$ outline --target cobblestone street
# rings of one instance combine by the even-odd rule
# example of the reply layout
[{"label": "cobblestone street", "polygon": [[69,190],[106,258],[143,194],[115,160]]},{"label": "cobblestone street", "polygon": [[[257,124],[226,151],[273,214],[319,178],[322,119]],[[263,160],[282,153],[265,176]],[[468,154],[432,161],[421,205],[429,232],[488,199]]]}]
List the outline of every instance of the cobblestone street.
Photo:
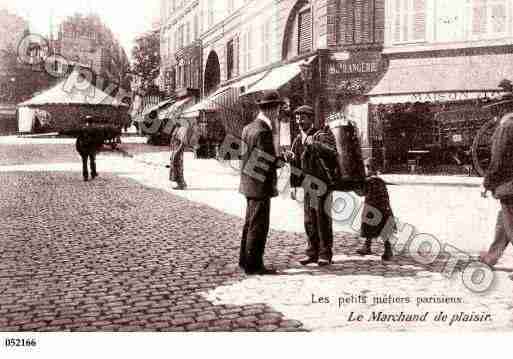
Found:
[{"label": "cobblestone street", "polygon": [[[448,325],[389,323],[349,323],[348,312],[378,310],[431,311],[493,313],[493,322],[453,323],[450,329],[482,330],[513,329],[512,290],[508,272],[498,272],[495,288],[484,296],[470,293],[456,277],[449,280],[440,275],[443,265],[441,261],[424,267],[401,255],[389,264],[383,264],[377,255],[362,259],[354,254],[359,244],[356,235],[337,232],[335,240],[335,263],[331,268],[301,267],[296,263],[303,253],[305,241],[303,233],[278,230],[271,231],[266,252],[266,262],[280,270],[279,276],[249,277],[241,273],[237,265],[242,222],[239,217],[179,196],[154,184],[153,168],[115,152],[105,152],[98,157],[100,178],[90,182],[81,181],[79,158],[71,143],[51,144],[0,144],[0,228],[3,234],[0,240],[0,331],[245,331],[368,330],[449,329]],[[340,308],[338,298],[352,295],[388,296],[411,296],[412,303],[393,306],[369,303],[350,303]],[[461,297],[460,305],[418,305],[414,298],[434,296]],[[131,154],[147,151],[149,146],[123,143],[123,150]],[[329,306],[312,302],[319,296],[332,297]],[[374,248],[379,256],[382,247],[377,242]]]}]

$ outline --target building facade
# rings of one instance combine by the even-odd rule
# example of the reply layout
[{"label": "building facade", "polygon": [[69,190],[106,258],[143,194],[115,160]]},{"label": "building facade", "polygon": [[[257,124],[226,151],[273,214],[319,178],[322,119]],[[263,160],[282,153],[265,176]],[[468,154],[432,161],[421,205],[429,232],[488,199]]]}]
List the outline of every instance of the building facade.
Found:
[{"label": "building facade", "polygon": [[369,105],[369,134],[376,165],[386,171],[403,171],[408,161],[423,165],[431,172],[450,172],[452,167],[458,168],[470,163],[469,150],[479,128],[494,115],[483,109],[483,105],[503,94],[499,84],[502,79],[513,79],[513,0],[386,0],[386,20],[385,43],[383,55],[389,65],[386,74],[376,86],[367,93]]},{"label": "building facade", "polygon": [[105,79],[113,82],[117,84],[125,85],[126,77],[129,66],[128,58],[124,50],[109,28],[104,25],[98,15],[91,14],[87,15],[76,14],[63,21],[60,25],[57,39],[52,42],[53,51],[64,58],[68,63],[77,64],[83,67],[91,69],[95,74]]},{"label": "building facade", "polygon": [[[409,155],[461,162],[461,148],[466,147],[488,115],[479,109],[481,103],[501,95],[499,81],[512,77],[512,0],[284,0],[226,0],[172,1],[164,0],[162,14],[169,14],[168,31],[162,31],[162,50],[175,70],[175,84],[177,88],[184,87],[178,59],[182,54],[188,39],[194,39],[195,51],[201,53],[201,68],[193,67],[200,80],[196,83],[202,101],[185,115],[198,117],[203,113],[220,116],[228,132],[240,132],[241,125],[230,127],[234,122],[247,123],[252,112],[234,101],[254,100],[263,89],[276,89],[289,99],[292,109],[307,102],[315,108],[318,125],[322,126],[335,115],[341,114],[355,122],[359,130],[364,154],[376,169],[387,171],[408,166]],[[470,121],[461,124],[461,111],[471,114]],[[440,146],[452,150],[438,158]]]}]

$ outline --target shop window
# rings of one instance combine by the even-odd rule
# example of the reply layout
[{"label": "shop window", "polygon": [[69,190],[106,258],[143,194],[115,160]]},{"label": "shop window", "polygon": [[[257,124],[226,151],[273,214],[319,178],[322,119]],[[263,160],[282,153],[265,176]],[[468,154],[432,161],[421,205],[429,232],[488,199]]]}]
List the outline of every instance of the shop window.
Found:
[{"label": "shop window", "polygon": [[426,34],[426,0],[395,0],[392,5],[392,12],[391,16],[392,24],[392,39],[393,43],[421,42],[425,40]]},{"label": "shop window", "polygon": [[229,79],[233,78],[234,74],[234,41],[230,40],[227,45],[227,50],[226,48],[227,56],[227,79]]},{"label": "shop window", "polygon": [[307,9],[300,12],[298,16],[298,51],[299,55],[310,52],[312,49],[312,15],[310,9]]}]

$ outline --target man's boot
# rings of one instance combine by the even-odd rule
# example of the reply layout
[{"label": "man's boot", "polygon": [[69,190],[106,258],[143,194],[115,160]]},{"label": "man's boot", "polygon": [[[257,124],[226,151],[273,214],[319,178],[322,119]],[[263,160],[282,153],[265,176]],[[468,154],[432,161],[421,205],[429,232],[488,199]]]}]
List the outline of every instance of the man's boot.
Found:
[{"label": "man's boot", "polygon": [[393,254],[392,247],[389,241],[387,239],[384,243],[384,253],[382,256],[382,260],[385,261],[391,261],[393,257]]},{"label": "man's boot", "polygon": [[372,241],[371,239],[367,238],[366,237],[365,242],[361,248],[357,250],[357,254],[361,255],[362,256],[371,255],[372,253],[371,247]]}]

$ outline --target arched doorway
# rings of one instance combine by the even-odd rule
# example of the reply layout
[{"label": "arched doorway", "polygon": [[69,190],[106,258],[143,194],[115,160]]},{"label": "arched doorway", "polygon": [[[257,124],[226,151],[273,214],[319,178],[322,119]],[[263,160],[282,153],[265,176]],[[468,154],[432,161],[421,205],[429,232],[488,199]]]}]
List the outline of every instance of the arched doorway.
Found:
[{"label": "arched doorway", "polygon": [[205,70],[204,79],[204,85],[205,95],[209,95],[215,90],[216,90],[220,83],[221,78],[220,73],[220,65],[218,56],[215,51],[211,51],[207,59]]}]

